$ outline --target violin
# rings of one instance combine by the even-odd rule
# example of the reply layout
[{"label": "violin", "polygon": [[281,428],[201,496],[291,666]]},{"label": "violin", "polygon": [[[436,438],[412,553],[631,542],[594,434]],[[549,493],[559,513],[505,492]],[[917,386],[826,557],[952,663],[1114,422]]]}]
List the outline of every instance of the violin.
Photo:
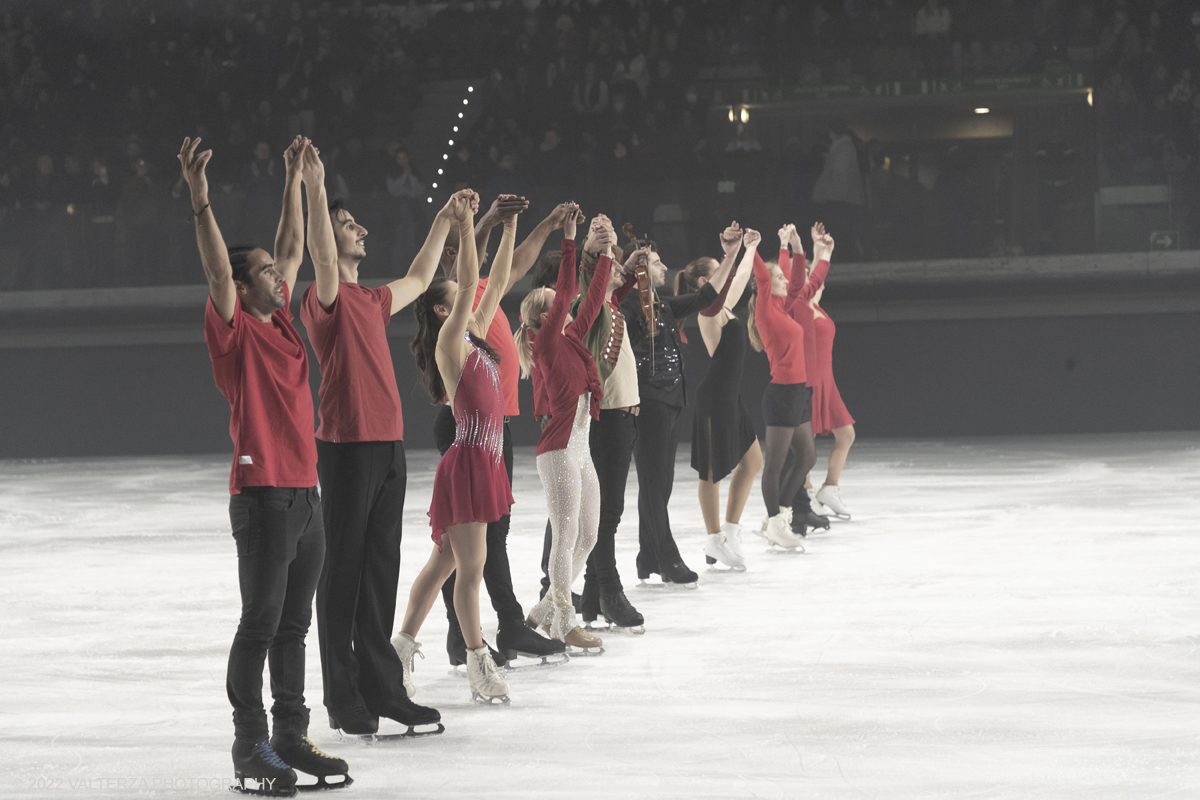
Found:
[{"label": "violin", "polygon": [[[640,303],[651,339],[656,335],[657,327],[657,314],[654,299],[654,292],[650,276],[644,258],[639,258],[635,265],[635,275]],[[640,248],[632,223],[625,223],[622,228],[623,233],[628,237],[634,251]]]}]

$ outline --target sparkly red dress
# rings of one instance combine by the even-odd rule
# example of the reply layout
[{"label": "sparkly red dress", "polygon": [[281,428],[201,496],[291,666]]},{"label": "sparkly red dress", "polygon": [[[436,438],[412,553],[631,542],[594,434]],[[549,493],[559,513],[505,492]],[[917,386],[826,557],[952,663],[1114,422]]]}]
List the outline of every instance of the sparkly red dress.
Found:
[{"label": "sparkly red dress", "polygon": [[431,506],[429,512],[433,540],[441,549],[443,534],[448,526],[470,522],[492,523],[509,512],[513,499],[503,459],[504,403],[499,368],[482,350],[473,347],[464,362],[454,397],[453,408],[457,432],[455,441],[442,457],[436,470]]}]

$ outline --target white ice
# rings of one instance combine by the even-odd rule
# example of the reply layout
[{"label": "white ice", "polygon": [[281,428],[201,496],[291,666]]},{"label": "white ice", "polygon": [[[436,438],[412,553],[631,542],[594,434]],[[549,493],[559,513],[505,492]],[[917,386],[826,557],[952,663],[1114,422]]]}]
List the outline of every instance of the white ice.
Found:
[{"label": "white ice", "polygon": [[[695,475],[682,446],[670,512],[687,563],[702,572],[699,590],[670,592],[636,587],[636,478],[631,474],[617,557],[630,599],[647,617],[645,636],[606,636],[604,656],[510,677],[512,706],[488,709],[470,704],[465,679],[450,675],[444,653],[445,621],[440,602],[419,637],[428,658],[416,662],[417,701],[440,708],[448,731],[441,737],[366,747],[339,743],[324,722],[315,629],[311,632],[306,684],[315,742],[349,761],[355,785],[339,796],[361,798],[707,797],[808,798],[1200,798],[1200,433],[931,441],[859,441],[841,483],[855,519],[810,540],[805,555],[770,555],[759,538],[747,536],[747,573],[705,573]],[[0,462],[1,608],[0,797],[227,795],[232,729],[224,687],[226,656],[238,615],[235,552],[227,520],[227,457]],[[527,608],[537,599],[544,505],[531,451],[518,451],[511,557],[519,597]],[[431,546],[425,517],[435,461],[431,452],[413,452],[410,469],[398,617]],[[764,510],[756,487],[743,521],[756,526]],[[485,635],[494,636],[495,619],[484,596]]]}]

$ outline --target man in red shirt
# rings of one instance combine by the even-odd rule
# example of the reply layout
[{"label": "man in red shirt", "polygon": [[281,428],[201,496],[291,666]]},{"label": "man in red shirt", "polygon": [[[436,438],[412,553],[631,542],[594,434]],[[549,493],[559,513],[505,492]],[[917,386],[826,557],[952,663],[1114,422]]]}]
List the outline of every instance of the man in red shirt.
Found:
[{"label": "man in red shirt", "polygon": [[[487,551],[483,579],[498,619],[497,646],[500,652],[494,656],[501,665],[509,658],[518,655],[541,657],[564,652],[564,643],[544,637],[524,624],[525,614],[514,593],[507,550],[510,516],[506,515],[487,526]],[[513,469],[512,439],[508,419],[519,415],[518,386],[520,367],[510,325],[502,308],[498,307],[486,337],[488,342],[500,355],[501,386],[505,403],[505,419],[503,445],[504,462],[511,482]],[[520,281],[538,259],[549,234],[563,226],[567,220],[568,204],[559,204],[514,251],[509,279],[504,295]],[[501,194],[476,224],[476,247],[482,262],[491,232],[506,214],[522,211],[529,205],[525,199]],[[447,649],[451,665],[466,664],[466,647],[453,605],[454,574],[442,588],[449,622]],[[442,405],[435,420],[435,444],[443,454],[454,441],[456,433],[454,415],[449,405]],[[448,248],[443,256],[443,266],[449,279],[455,279],[455,252]],[[479,283],[475,300],[477,306],[489,281],[483,279]]]},{"label": "man in red shirt", "polygon": [[[305,666],[304,641],[310,623],[312,600],[323,562],[324,536],[317,482],[312,403],[305,346],[293,326],[288,305],[304,250],[299,200],[300,152],[307,144],[299,136],[287,151],[284,209],[275,244],[275,258],[260,248],[238,247],[227,250],[209,202],[205,169],[213,151],[196,152],[199,139],[185,139],[179,157],[191,194],[198,246],[209,289],[204,331],[217,386],[230,403],[234,457],[230,480],[230,516],[237,552],[242,610],[227,666],[227,693],[233,708],[235,789],[286,796],[295,793],[296,769],[322,777],[348,773],[346,762],[320,752],[307,737],[309,713],[303,698]],[[262,671],[269,654],[274,734],[268,741],[267,717],[262,700]]]},{"label": "man in red shirt", "polygon": [[385,716],[408,726],[438,724],[440,713],[411,702],[411,676],[404,676],[402,663],[389,641],[395,615],[406,479],[401,402],[385,329],[393,316],[428,288],[453,218],[452,199],[436,216],[428,237],[405,276],[375,289],[359,285],[359,265],[365,257],[367,231],[338,201],[328,203],[324,186],[324,169],[315,152],[305,151],[319,173],[308,187],[308,246],[317,278],[304,294],[300,313],[321,369],[319,424],[316,439],[326,538],[325,564],[317,591],[317,618],[324,682],[324,699],[331,727],[350,734],[371,735],[378,731],[378,717]]}]

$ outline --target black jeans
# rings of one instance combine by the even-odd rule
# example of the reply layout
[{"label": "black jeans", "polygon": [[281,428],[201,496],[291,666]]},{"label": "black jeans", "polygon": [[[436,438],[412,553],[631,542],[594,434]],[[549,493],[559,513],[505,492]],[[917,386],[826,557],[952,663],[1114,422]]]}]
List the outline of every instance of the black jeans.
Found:
[{"label": "black jeans", "polygon": [[600,486],[600,517],[597,543],[588,559],[585,575],[585,596],[592,593],[587,587],[597,583],[600,594],[608,594],[624,590],[616,565],[615,550],[615,535],[623,514],[626,486],[631,460],[638,435],[637,417],[626,411],[615,409],[601,409],[599,420],[593,423],[590,434],[590,449]]},{"label": "black jeans", "polygon": [[311,621],[312,602],[324,555],[324,537],[320,500],[316,488],[243,487],[241,493],[231,496],[229,507],[232,531],[237,546],[239,582],[242,608],[227,667],[227,694],[232,705],[236,738],[259,742],[268,736],[267,719],[262,700],[263,662],[269,662],[271,691],[274,702],[271,710],[275,733],[307,733],[309,713],[304,701],[305,655],[304,641]]},{"label": "black jeans", "polygon": [[683,562],[671,532],[668,511],[668,503],[672,492],[682,407],[668,405],[657,400],[642,398],[637,422],[637,436],[634,446],[634,457],[638,472],[639,486],[638,506],[639,522],[640,563],[651,572],[661,573],[661,566]]},{"label": "black jeans", "polygon": [[325,558],[317,593],[317,617],[324,686],[324,704],[334,716],[351,711],[361,702],[375,715],[383,715],[403,699],[402,664],[390,642],[395,615],[400,564],[403,510],[406,492],[406,458],[402,441],[333,443],[317,439],[318,469],[322,492],[325,532]]},{"label": "black jeans", "polygon": [[[483,580],[501,628],[524,624],[524,612],[514,592],[507,550],[507,539],[510,527],[510,515],[506,514],[498,520],[487,525],[486,534],[487,553],[483,571]],[[443,405],[439,410],[434,423],[435,443],[440,453],[444,454],[453,443],[456,435],[456,426],[452,411],[449,406]],[[455,576],[454,572],[443,586],[442,592],[452,635],[459,625],[453,603]],[[503,456],[507,474],[511,483],[513,468],[512,436],[507,421],[504,426],[503,445]]]}]

